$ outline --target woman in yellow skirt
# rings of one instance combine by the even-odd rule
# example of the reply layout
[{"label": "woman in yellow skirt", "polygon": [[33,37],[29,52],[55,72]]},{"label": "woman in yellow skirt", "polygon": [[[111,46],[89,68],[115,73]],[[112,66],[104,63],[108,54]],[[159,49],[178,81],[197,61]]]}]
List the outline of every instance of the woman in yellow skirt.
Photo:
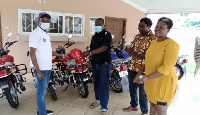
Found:
[{"label": "woman in yellow skirt", "polygon": [[[146,53],[145,58],[145,60],[142,67],[138,73],[134,81],[140,84],[144,84],[144,88],[148,99],[150,103],[150,115],[167,115],[167,109],[170,104],[171,104],[177,89],[177,83],[178,79],[174,65],[175,65],[178,57],[179,49],[179,45],[173,40],[167,37],[168,32],[169,32],[173,25],[173,23],[171,19],[164,17],[163,17],[159,19],[155,28],[155,35],[157,38],[157,40],[153,41],[150,46]],[[145,75],[141,76],[144,71]]]}]

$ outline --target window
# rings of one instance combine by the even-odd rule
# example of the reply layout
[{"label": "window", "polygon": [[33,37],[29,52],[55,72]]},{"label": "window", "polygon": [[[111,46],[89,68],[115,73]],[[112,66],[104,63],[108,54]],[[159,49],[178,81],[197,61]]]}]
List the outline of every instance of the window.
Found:
[{"label": "window", "polygon": [[[53,12],[43,11],[48,13],[51,15],[51,19],[49,32],[50,34],[59,35],[66,35],[71,34],[79,36],[84,36],[84,30],[83,32],[84,26],[84,15],[80,14],[73,14],[65,13]],[[19,9],[18,12],[18,16],[19,32],[17,33],[22,34],[26,34],[31,32],[37,27],[38,23],[38,16],[41,11],[37,10]]]}]

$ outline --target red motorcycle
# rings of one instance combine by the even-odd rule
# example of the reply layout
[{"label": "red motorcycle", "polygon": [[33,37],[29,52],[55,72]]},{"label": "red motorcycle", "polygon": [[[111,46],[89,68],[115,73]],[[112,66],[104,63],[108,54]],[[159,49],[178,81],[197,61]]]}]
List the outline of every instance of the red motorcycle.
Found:
[{"label": "red motorcycle", "polygon": [[[55,81],[59,84],[63,86],[65,82],[67,85],[64,91],[71,85],[75,87],[73,88],[77,87],[80,94],[83,98],[87,98],[89,94],[87,82],[88,80],[87,63],[86,58],[82,56],[82,54],[81,50],[74,48],[76,49],[72,49],[69,54],[69,57],[57,57],[51,61],[54,63],[52,64],[56,63],[56,69],[55,67],[52,71],[52,77],[57,79]],[[58,48],[56,48],[56,52],[60,54],[65,54],[65,48],[67,48],[71,46],[71,45],[76,43],[72,42],[74,43],[69,43],[69,39],[70,37],[68,35],[68,43],[67,43],[62,47],[63,46],[58,46]]]},{"label": "red motorcycle", "polygon": [[[27,73],[27,69],[25,64],[15,65],[14,62],[14,57],[10,55],[8,55],[9,52],[8,47],[9,47],[18,41],[13,41],[15,42],[6,42],[4,48],[1,48],[0,46],[0,86],[2,90],[1,99],[4,96],[6,96],[6,98],[8,101],[8,102],[12,108],[17,108],[19,104],[18,97],[17,91],[18,92],[21,94],[22,93],[18,90],[24,91],[26,90],[25,86],[22,84],[27,81],[26,80],[24,76],[23,78],[22,75],[25,75]],[[26,72],[22,74],[21,71],[25,71]],[[21,69],[22,68],[24,69]]]}]

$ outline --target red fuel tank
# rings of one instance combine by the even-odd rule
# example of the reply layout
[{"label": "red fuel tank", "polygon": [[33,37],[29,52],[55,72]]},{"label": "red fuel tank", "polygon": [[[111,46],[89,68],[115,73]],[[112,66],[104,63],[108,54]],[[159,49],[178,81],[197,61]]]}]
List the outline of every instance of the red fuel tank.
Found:
[{"label": "red fuel tank", "polygon": [[4,65],[4,61],[0,58],[0,66]]},{"label": "red fuel tank", "polygon": [[9,55],[4,55],[0,57],[0,59],[1,59],[5,62],[9,62],[14,63],[14,59],[13,56]]},{"label": "red fuel tank", "polygon": [[82,57],[82,53],[81,50],[74,48],[76,49],[72,49],[69,54],[71,58],[72,59],[77,59],[81,57]]}]

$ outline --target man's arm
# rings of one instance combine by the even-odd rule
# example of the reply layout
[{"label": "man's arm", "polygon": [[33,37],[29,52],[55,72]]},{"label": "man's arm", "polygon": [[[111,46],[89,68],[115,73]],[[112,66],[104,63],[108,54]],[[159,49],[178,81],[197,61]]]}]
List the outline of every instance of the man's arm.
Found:
[{"label": "man's arm", "polygon": [[36,48],[30,47],[30,55],[31,59],[36,71],[37,71],[38,77],[40,80],[44,79],[44,75],[39,68],[35,54]]},{"label": "man's arm", "polygon": [[89,55],[91,52],[91,55],[99,54],[106,51],[108,47],[106,46],[102,46],[97,49],[90,51],[83,52],[83,56],[85,56],[85,57]]}]

